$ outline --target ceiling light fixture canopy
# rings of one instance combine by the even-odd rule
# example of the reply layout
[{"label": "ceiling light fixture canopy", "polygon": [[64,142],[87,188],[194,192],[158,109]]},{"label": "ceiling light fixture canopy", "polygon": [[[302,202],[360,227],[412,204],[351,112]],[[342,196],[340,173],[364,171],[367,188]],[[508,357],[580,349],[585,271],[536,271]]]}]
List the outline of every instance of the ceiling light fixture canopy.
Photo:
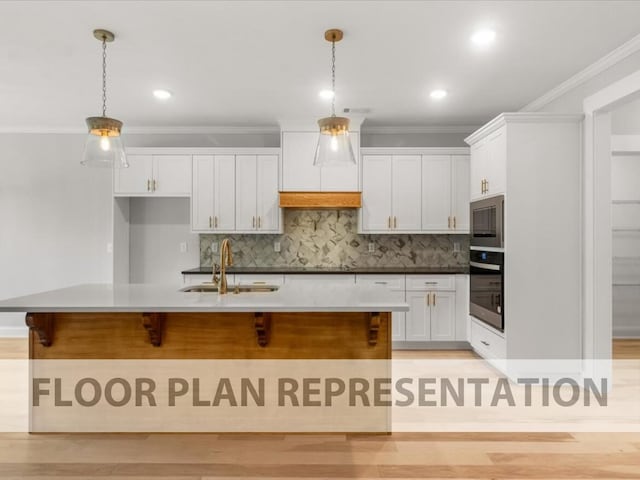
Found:
[{"label": "ceiling light fixture canopy", "polygon": [[102,116],[94,117],[89,117],[85,120],[89,130],[81,163],[88,166],[126,168],[129,166],[120,137],[123,124],[121,121],[106,116],[106,103],[107,97],[106,78],[106,42],[112,42],[115,38],[114,34],[109,31],[97,28],[93,33],[94,37],[102,42]]},{"label": "ceiling light fixture canopy", "polygon": [[322,118],[318,122],[320,133],[314,159],[314,166],[346,166],[356,164],[355,158],[349,137],[349,119],[345,117],[338,117],[335,113],[335,44],[343,38],[343,32],[338,29],[331,29],[326,31],[324,36],[327,41],[331,42],[332,46],[332,97],[331,116]]}]

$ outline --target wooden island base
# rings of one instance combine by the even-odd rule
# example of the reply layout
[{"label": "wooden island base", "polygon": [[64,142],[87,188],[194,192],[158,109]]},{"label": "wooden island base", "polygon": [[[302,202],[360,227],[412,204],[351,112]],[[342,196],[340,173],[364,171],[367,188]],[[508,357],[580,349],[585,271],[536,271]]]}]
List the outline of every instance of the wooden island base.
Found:
[{"label": "wooden island base", "polygon": [[304,312],[300,313],[278,312],[231,313],[215,312],[193,313],[171,312],[130,312],[104,313],[75,312],[71,313],[28,313],[26,321],[30,328],[29,347],[29,359],[391,359],[390,312]]}]

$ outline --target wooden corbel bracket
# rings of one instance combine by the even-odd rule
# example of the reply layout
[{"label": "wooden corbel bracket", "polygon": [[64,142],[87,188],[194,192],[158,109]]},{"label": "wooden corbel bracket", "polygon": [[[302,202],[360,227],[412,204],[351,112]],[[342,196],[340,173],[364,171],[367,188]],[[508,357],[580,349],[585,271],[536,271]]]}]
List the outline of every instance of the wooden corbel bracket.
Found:
[{"label": "wooden corbel bracket", "polygon": [[27,313],[26,318],[26,325],[37,335],[39,343],[45,347],[49,347],[53,344],[54,322],[54,317],[52,313]]},{"label": "wooden corbel bracket", "polygon": [[150,342],[154,347],[159,347],[162,342],[162,337],[165,320],[165,315],[162,313],[155,312],[151,313],[142,313],[142,324],[148,334]]},{"label": "wooden corbel bracket", "polygon": [[378,335],[380,327],[381,320],[380,319],[380,314],[377,312],[371,312],[369,318],[368,339],[368,343],[373,346],[377,345],[378,341]]},{"label": "wooden corbel bracket", "polygon": [[259,346],[264,347],[268,344],[270,335],[271,319],[269,313],[256,312],[254,315],[254,325],[256,332],[257,338],[257,342]]}]

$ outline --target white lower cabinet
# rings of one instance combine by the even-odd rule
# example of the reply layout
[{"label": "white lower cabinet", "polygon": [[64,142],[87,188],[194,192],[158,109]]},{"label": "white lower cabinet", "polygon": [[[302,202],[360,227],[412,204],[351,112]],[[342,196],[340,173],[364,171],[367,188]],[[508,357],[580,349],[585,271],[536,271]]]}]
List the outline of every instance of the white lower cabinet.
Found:
[{"label": "white lower cabinet", "polygon": [[[356,277],[356,284],[372,286],[379,286],[389,291],[397,301],[405,301],[405,275],[384,275],[358,274]],[[405,312],[392,312],[392,341],[401,341],[405,339],[405,326],[406,316]]]},{"label": "white lower cabinet", "polygon": [[449,341],[462,340],[456,334],[456,316],[457,312],[456,305],[456,275],[406,275],[406,301],[409,305],[410,310],[406,315],[406,327],[405,338],[399,340],[412,341]]}]

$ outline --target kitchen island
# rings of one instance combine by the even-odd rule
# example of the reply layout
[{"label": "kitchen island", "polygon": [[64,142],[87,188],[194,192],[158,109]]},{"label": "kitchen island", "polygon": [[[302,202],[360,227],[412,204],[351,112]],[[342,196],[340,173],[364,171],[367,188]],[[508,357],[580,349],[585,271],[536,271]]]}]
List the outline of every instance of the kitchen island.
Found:
[{"label": "kitchen island", "polygon": [[144,285],[82,285],[21,297],[0,302],[0,311],[24,311],[29,329],[29,355],[31,359],[369,359],[387,359],[391,357],[390,316],[391,311],[408,311],[408,305],[393,298],[382,288],[360,286],[318,287],[284,285],[272,292],[233,293],[233,287],[226,296],[213,292],[184,292],[174,286]]},{"label": "kitchen island", "polygon": [[[178,286],[140,285],[82,285],[1,301],[0,311],[25,312],[29,333],[30,382],[32,396],[29,411],[29,431],[34,432],[196,432],[274,432],[345,431],[390,432],[390,408],[353,408],[347,403],[336,409],[337,398],[318,409],[314,399],[327,399],[320,391],[321,376],[336,397],[350,392],[349,382],[365,383],[365,377],[389,377],[391,352],[391,312],[408,310],[407,304],[392,297],[384,288],[369,286],[314,287],[286,284],[271,292],[267,286],[256,287],[254,291],[234,294],[234,285],[225,296],[211,291],[182,292]],[[339,384],[348,386],[340,391],[334,389]]]}]

